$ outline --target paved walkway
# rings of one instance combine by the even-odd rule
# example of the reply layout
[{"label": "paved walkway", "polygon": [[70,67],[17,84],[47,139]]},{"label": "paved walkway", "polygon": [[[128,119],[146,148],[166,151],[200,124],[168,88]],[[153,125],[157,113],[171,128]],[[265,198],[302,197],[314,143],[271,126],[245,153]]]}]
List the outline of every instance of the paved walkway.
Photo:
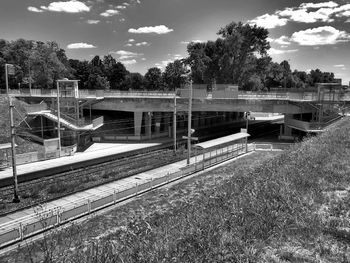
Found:
[{"label": "paved walkway", "polygon": [[[42,161],[20,165],[17,166],[17,172],[18,176],[43,170],[50,169],[64,165],[68,165],[90,160],[97,158],[110,156],[131,151],[143,149],[158,145],[161,143],[145,143],[115,144],[95,144],[91,146],[88,150],[83,153],[76,153],[72,156],[67,156],[59,158]],[[8,178],[13,176],[12,167],[10,167],[0,171],[0,179]]]}]

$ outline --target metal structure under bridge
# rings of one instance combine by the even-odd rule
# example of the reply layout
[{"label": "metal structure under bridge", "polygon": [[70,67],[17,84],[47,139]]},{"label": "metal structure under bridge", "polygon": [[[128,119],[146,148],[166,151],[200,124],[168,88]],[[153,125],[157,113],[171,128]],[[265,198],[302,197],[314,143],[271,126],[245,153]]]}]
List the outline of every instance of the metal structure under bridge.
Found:
[{"label": "metal structure under bridge", "polygon": [[[30,104],[28,108],[28,117],[37,117],[37,126],[42,126],[42,131],[55,124],[62,124],[65,130],[66,145],[74,142],[84,145],[90,141],[141,140],[164,137],[174,137],[172,130],[176,114],[176,123],[179,130],[186,128],[186,118],[189,106],[189,88],[181,89],[175,91],[150,91],[88,90],[79,90],[76,83],[74,87],[61,89],[58,96],[58,89],[46,90],[33,89],[29,90],[10,90],[9,94],[25,101]],[[210,90],[194,85],[192,101],[192,127],[196,128],[205,127],[210,127],[223,123],[244,121],[244,112],[253,112],[278,113],[285,115],[284,125],[281,129],[280,139],[293,139],[293,130],[314,133],[322,132],[325,128],[341,117],[344,112],[348,111],[350,103],[350,90],[337,83],[321,83],[312,89],[290,89],[286,90],[276,89],[261,92],[245,91],[238,90],[238,86],[230,85],[219,85],[218,89]],[[132,131],[128,134],[104,133],[103,123],[108,127],[102,116],[94,120],[92,116],[97,112],[126,112],[132,114]],[[57,97],[61,100],[59,121],[57,112],[53,110],[57,108]],[[36,132],[33,136],[44,138],[45,134]],[[74,116],[73,120],[66,115]]]}]

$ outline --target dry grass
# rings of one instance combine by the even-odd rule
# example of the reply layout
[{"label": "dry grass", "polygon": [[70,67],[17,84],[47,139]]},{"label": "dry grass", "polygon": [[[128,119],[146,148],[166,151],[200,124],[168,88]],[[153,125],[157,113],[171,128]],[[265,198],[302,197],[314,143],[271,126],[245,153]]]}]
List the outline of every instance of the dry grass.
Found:
[{"label": "dry grass", "polygon": [[[347,118],[327,132],[318,137],[313,137],[297,145],[289,151],[256,165],[248,159],[244,159],[168,189],[162,189],[138,199],[103,216],[98,217],[80,226],[79,239],[75,237],[70,249],[59,243],[50,255],[53,262],[277,262],[350,262],[350,200],[349,189],[350,123]],[[62,235],[57,235],[52,241],[62,240]],[[37,255],[45,255],[45,250],[39,250]]]}]

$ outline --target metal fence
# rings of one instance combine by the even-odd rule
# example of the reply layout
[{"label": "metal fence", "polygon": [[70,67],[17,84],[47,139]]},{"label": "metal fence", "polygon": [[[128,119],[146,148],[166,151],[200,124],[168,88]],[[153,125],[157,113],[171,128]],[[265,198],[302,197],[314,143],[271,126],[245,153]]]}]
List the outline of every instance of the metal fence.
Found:
[{"label": "metal fence", "polygon": [[99,195],[92,195],[87,198],[81,198],[63,207],[56,207],[49,209],[38,209],[34,214],[25,216],[0,225],[0,248],[24,239],[46,230],[89,214],[104,207],[109,206],[126,199],[140,194],[189,175],[233,158],[246,153],[245,147],[227,147],[214,151],[202,159],[175,172],[167,174],[161,177],[155,178],[141,184],[136,184],[126,189],[121,190],[115,189],[105,190],[101,190]]}]

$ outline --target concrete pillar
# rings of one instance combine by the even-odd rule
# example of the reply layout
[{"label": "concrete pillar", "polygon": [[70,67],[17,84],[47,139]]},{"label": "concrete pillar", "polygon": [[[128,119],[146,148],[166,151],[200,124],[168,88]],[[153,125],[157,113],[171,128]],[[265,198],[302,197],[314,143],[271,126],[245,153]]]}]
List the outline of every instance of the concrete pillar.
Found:
[{"label": "concrete pillar", "polygon": [[206,115],[205,117],[205,112],[200,112],[199,116],[200,120],[199,118],[199,123],[200,127],[206,126],[205,125],[205,119]]},{"label": "concrete pillar", "polygon": [[146,136],[150,139],[151,138],[152,130],[152,112],[146,112],[145,115],[145,132]]},{"label": "concrete pillar", "polygon": [[[283,130],[281,127],[280,132],[281,133],[279,137],[281,139],[294,139],[294,137],[292,135],[292,128],[291,128],[285,124],[283,126]],[[293,115],[287,114],[285,114],[285,121],[291,118],[293,118]]]},{"label": "concrete pillar", "polygon": [[171,126],[172,126],[171,118],[171,114],[169,113],[163,113],[164,127],[164,131],[169,131]]},{"label": "concrete pillar", "polygon": [[193,126],[195,129],[199,127],[199,122],[200,124],[199,120],[200,118],[200,114],[199,112],[195,112],[194,114],[193,112],[193,119],[194,117],[193,122]]},{"label": "concrete pillar", "polygon": [[161,122],[162,116],[161,112],[157,112],[152,115],[154,115],[155,123],[155,134],[159,134],[161,129]]},{"label": "concrete pillar", "polygon": [[142,121],[143,112],[134,112],[134,134],[135,136],[139,136],[141,135],[141,131]]}]

